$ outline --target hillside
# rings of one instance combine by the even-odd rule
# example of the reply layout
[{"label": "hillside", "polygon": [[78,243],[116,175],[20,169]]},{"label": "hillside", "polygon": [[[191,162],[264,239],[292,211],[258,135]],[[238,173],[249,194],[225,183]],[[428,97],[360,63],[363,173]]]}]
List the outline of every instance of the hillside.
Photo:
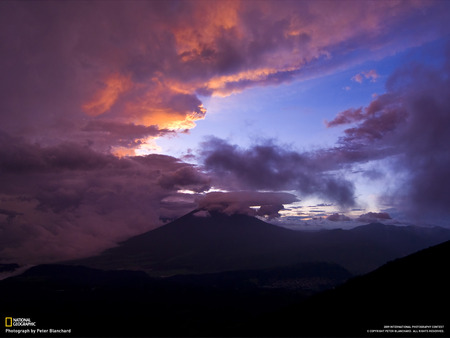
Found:
[{"label": "hillside", "polygon": [[355,274],[366,273],[393,259],[407,255],[421,249],[450,239],[450,230],[441,228],[401,227],[374,223],[349,230],[327,230],[315,232],[295,231],[272,225],[253,217],[242,215],[227,216],[216,212],[210,217],[198,217],[192,212],[166,225],[130,239],[98,256],[69,263],[104,269],[118,269],[143,270],[155,276],[165,276],[179,274],[206,273],[239,270],[270,268],[307,262],[328,262],[338,264]]},{"label": "hillside", "polygon": [[0,281],[1,317],[28,318],[37,323],[37,328],[44,329],[52,327],[71,329],[69,336],[81,337],[148,336],[221,336],[226,335],[261,315],[287,306],[321,290],[333,287],[345,281],[351,274],[335,264],[311,263],[273,269],[227,272],[215,274],[178,276],[170,278],[152,278],[141,271],[104,271],[80,266],[44,265],[33,267],[21,275]]},{"label": "hillside", "polygon": [[252,335],[264,334],[270,336],[374,336],[403,337],[419,336],[430,337],[450,336],[450,318],[448,312],[448,305],[450,301],[450,276],[448,272],[448,259],[450,255],[450,241],[438,245],[388,263],[375,271],[363,276],[354,278],[337,288],[312,297],[306,301],[257,320],[243,331]]},{"label": "hillside", "polygon": [[[446,306],[450,300],[450,277],[447,270],[450,245],[450,241],[391,262],[366,275],[354,278],[339,286],[349,275],[339,266],[321,263],[300,265],[274,269],[239,271],[200,275],[181,275],[168,278],[152,278],[140,271],[106,271],[77,266],[45,265],[34,267],[21,275],[0,281],[1,316],[32,318],[40,328],[56,327],[72,329],[70,336],[154,336],[206,336],[277,337],[284,336],[307,337],[359,337],[363,336],[406,337],[435,337],[448,336],[450,321]],[[327,280],[333,282],[324,287],[329,290],[321,293],[309,288],[307,281]],[[287,287],[297,280],[295,289]],[[404,333],[398,330],[412,330]]]}]

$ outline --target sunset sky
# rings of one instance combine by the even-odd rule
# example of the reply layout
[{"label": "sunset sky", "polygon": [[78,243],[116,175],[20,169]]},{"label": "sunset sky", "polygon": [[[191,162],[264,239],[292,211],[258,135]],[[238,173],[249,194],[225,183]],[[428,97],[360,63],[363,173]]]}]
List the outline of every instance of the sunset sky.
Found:
[{"label": "sunset sky", "polygon": [[128,1],[0,1],[0,262],[39,263],[92,255],[132,236],[157,227],[196,208],[254,214],[291,227],[348,227],[372,220],[389,219],[394,223],[450,226],[450,43],[450,1],[355,1],[260,0]]}]

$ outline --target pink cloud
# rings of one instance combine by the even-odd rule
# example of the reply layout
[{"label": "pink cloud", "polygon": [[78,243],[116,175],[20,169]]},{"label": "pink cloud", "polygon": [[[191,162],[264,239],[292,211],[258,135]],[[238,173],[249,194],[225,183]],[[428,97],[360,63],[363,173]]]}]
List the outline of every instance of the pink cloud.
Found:
[{"label": "pink cloud", "polygon": [[357,74],[351,78],[352,80],[356,82],[361,83],[363,82],[363,75],[360,73]]},{"label": "pink cloud", "polygon": [[376,81],[379,77],[378,73],[375,70],[371,69],[373,70],[365,71],[364,71],[353,76],[351,79],[352,80],[356,82],[361,83],[366,79],[370,80],[370,82],[376,82]]},{"label": "pink cloud", "polygon": [[342,112],[341,112],[331,121],[330,122],[326,121],[325,123],[327,127],[332,127],[344,124],[347,124],[359,121],[363,119],[365,115],[363,111],[362,107],[355,109],[351,108]]},{"label": "pink cloud", "polygon": [[[8,132],[19,133],[48,144],[64,139],[99,142],[97,129],[93,138],[87,137],[86,122],[99,116],[105,121],[127,125],[155,126],[160,130],[168,129],[180,132],[195,127],[195,122],[207,116],[199,95],[225,95],[254,86],[274,85],[296,79],[315,77],[371,58],[374,50],[378,53],[389,53],[391,41],[399,51],[410,46],[405,40],[421,44],[434,36],[425,28],[447,20],[441,4],[432,2],[368,2],[302,1],[284,2],[281,6],[278,1],[234,1],[212,2],[205,1],[161,2],[128,1],[111,3],[63,2],[59,4],[26,2],[1,2],[1,38],[7,48],[2,50],[0,67],[2,72],[1,109],[0,123]],[[358,75],[375,82],[377,74],[371,69]],[[128,142],[125,147],[135,148],[140,142]],[[414,22],[414,30],[399,30],[398,27],[411,27]],[[403,34],[410,34],[411,40],[406,39]],[[112,133],[109,140],[120,134]]]},{"label": "pink cloud", "polygon": [[372,69],[373,70],[362,72],[362,73],[366,79],[368,79],[372,82],[376,82],[376,81],[379,77],[379,76],[376,71]]}]

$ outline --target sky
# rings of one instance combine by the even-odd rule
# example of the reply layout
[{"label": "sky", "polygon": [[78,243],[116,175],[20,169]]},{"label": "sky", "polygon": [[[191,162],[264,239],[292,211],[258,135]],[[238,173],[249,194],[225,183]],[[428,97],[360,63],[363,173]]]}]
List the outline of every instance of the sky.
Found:
[{"label": "sky", "polygon": [[290,228],[349,227],[373,221],[410,224],[450,226],[450,85],[449,1],[379,1],[238,0],[130,1],[0,1],[0,263],[38,264],[94,255],[132,236],[154,229],[197,208],[233,213],[247,213]]}]

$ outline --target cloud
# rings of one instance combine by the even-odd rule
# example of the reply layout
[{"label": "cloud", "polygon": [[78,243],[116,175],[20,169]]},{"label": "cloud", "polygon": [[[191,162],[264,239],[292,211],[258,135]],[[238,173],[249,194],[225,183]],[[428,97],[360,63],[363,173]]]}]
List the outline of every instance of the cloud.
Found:
[{"label": "cloud", "polygon": [[352,80],[356,82],[361,83],[363,82],[363,75],[360,73],[357,74],[351,78]]},{"label": "cloud", "polygon": [[[137,125],[133,123],[124,123],[114,120],[105,120],[98,119],[94,120],[90,120],[81,130],[79,137],[85,137],[89,145],[99,151],[106,152],[110,152],[120,157],[122,149],[132,149],[148,143],[152,138],[159,137],[166,135],[174,135],[175,131],[168,129],[161,129],[156,125],[144,126],[146,125]],[[134,151],[129,153],[134,155]]]},{"label": "cloud", "polygon": [[41,263],[92,255],[112,246],[122,240],[162,225],[162,219],[169,219],[180,216],[196,207],[195,200],[196,196],[179,193],[177,189],[189,189],[201,192],[209,187],[208,178],[196,168],[175,158],[162,155],[151,155],[139,157],[118,158],[114,156],[97,152],[86,146],[66,143],[50,147],[44,147],[4,133],[0,133],[0,202],[2,206],[0,222],[0,255],[3,261],[13,261],[19,263]]},{"label": "cloud", "polygon": [[287,193],[271,192],[239,191],[234,192],[229,192],[225,193],[221,192],[214,192],[206,194],[205,196],[198,200],[199,208],[208,211],[218,211],[229,215],[236,214],[243,214],[255,216],[266,216],[270,218],[277,217],[279,216],[278,211],[283,210],[283,204],[289,204],[297,201],[297,196]]},{"label": "cloud", "polygon": [[[285,190],[296,190],[300,196],[317,196],[331,202],[335,202],[342,207],[348,207],[354,205],[354,187],[351,183],[330,170],[331,164],[322,162],[320,157],[313,153],[301,153],[289,150],[271,142],[267,142],[247,149],[242,149],[223,140],[216,138],[212,138],[202,144],[201,154],[205,168],[212,177],[214,185],[230,190],[243,190],[243,189],[280,191]],[[339,164],[334,162],[333,169],[337,169]]]},{"label": "cloud", "polygon": [[0,215],[4,215],[6,216],[6,220],[7,222],[11,222],[14,218],[14,217],[19,216],[24,214],[11,210],[0,209]]},{"label": "cloud", "polygon": [[372,141],[383,138],[386,134],[397,129],[405,120],[408,114],[405,108],[398,99],[398,93],[391,93],[389,92],[382,95],[377,96],[367,107],[351,108],[339,113],[332,121],[326,123],[327,127],[332,127],[347,124],[357,123],[356,127],[350,127],[344,131],[345,136],[341,137],[340,142],[347,145],[351,143],[356,144],[360,142]]},{"label": "cloud", "polygon": [[167,189],[173,190],[174,189],[189,189],[193,191],[200,192],[209,190],[210,186],[210,179],[205,175],[199,172],[200,171],[191,165],[186,165],[172,172],[168,173],[162,173],[160,178],[158,181],[159,185]]},{"label": "cloud", "polygon": [[366,222],[374,222],[382,220],[388,220],[392,219],[390,215],[388,213],[384,212],[374,213],[376,212],[369,212],[359,216],[357,220],[359,221]]},{"label": "cloud", "polygon": [[[374,58],[429,41],[446,31],[433,31],[428,27],[447,27],[445,4],[437,2],[379,2],[342,4],[331,1],[284,1],[281,6],[277,1],[230,1],[217,2],[199,1],[177,1],[151,2],[134,1],[107,3],[99,1],[91,3],[81,2],[42,3],[30,2],[4,2],[0,4],[1,41],[0,122],[4,130],[49,145],[64,141],[92,142],[104,152],[106,140],[98,137],[100,133],[99,120],[124,126],[144,126],[161,132],[138,131],[135,139],[110,130],[107,140],[118,147],[137,149],[150,139],[166,135],[162,130],[183,131],[194,127],[196,121],[205,118],[206,110],[201,101],[202,95],[226,95],[255,86],[275,85],[283,82],[320,76]],[[372,69],[360,75],[374,81],[377,75]]]},{"label": "cloud", "polygon": [[359,121],[363,119],[365,115],[362,112],[362,107],[356,109],[352,108],[349,109],[339,113],[331,122],[325,121],[326,126],[328,127],[332,127],[344,124],[347,124]]},{"label": "cloud", "polygon": [[370,82],[377,82],[375,81],[379,78],[379,74],[376,71],[372,69],[373,70],[362,72],[365,78],[370,80]]},{"label": "cloud", "polygon": [[193,215],[193,216],[198,217],[206,218],[207,217],[211,217],[211,214],[206,210],[200,210],[196,212]]},{"label": "cloud", "polygon": [[450,55],[447,50],[445,61],[440,67],[430,67],[414,63],[402,66],[387,80],[386,93],[375,97],[367,107],[347,110],[338,114],[336,118],[328,123],[328,127],[349,123],[355,124],[346,129],[337,147],[328,151],[327,156],[339,158],[349,164],[387,158],[386,163],[395,174],[395,186],[385,193],[384,202],[392,205],[416,219],[437,219],[448,216],[450,181],[447,173],[450,165],[450,158],[448,144],[450,144],[450,116],[448,112],[450,100],[447,94],[450,88]]},{"label": "cloud", "polygon": [[342,214],[334,213],[326,218],[327,220],[335,222],[347,221],[351,221],[352,219]]},{"label": "cloud", "polygon": [[370,80],[370,82],[376,82],[376,81],[379,77],[379,75],[374,69],[368,71],[364,71],[353,76],[351,79],[352,80],[356,82],[361,83],[366,79]]}]

